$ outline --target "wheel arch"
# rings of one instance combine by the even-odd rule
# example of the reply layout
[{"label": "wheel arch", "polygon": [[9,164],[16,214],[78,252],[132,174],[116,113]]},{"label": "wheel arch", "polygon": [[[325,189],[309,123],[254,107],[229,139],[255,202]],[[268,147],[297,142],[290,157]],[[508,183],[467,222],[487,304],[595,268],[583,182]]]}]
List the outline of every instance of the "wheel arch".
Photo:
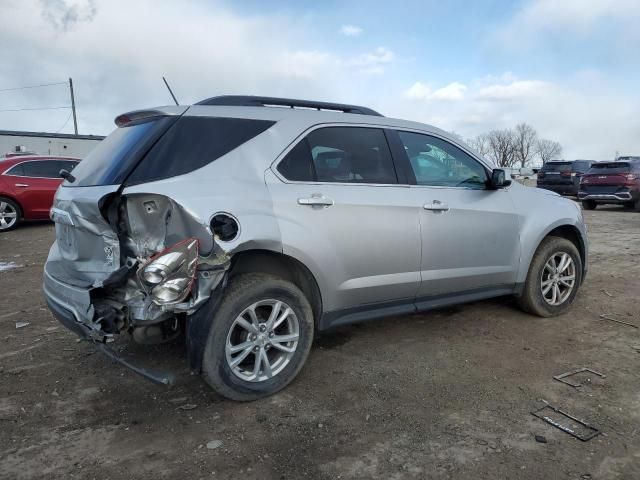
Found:
[{"label": "wheel arch", "polygon": [[237,275],[244,273],[267,273],[291,282],[303,292],[311,305],[316,326],[323,312],[321,291],[313,274],[304,264],[295,258],[280,252],[260,249],[252,249],[238,252],[232,256],[229,274],[230,279]]},{"label": "wheel arch", "polygon": [[543,241],[550,236],[564,238],[572,242],[577,248],[581,258],[582,266],[582,279],[583,281],[587,270],[588,242],[587,244],[586,232],[583,232],[579,227],[572,223],[564,222],[557,222],[546,229],[539,237],[533,246],[529,251],[525,262],[520,263],[522,267],[519,276],[519,284],[523,285],[530,267],[533,257]]}]

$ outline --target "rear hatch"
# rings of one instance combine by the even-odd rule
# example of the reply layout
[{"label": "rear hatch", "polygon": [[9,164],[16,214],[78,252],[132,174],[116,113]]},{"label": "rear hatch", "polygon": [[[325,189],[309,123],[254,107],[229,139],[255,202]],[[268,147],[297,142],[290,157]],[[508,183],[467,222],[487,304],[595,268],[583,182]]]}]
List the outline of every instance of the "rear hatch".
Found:
[{"label": "rear hatch", "polygon": [[[130,229],[130,237],[137,235],[138,243],[133,254],[129,237],[125,239],[126,224],[136,212],[129,211],[130,202],[124,202],[122,192],[127,186],[146,183],[185,174],[200,168],[225,155],[272,126],[276,122],[250,119],[183,115],[188,107],[165,107],[160,110],[131,112],[118,117],[115,122],[119,127],[97,146],[73,171],[73,179],[67,179],[58,190],[52,210],[56,231],[56,244],[52,247],[46,267],[48,273],[66,283],[83,287],[93,286],[99,287],[132,256],[144,256],[159,249],[149,247],[149,233],[165,232],[166,236],[153,244],[159,248],[165,240],[172,240],[164,227],[170,222],[171,212],[158,225],[142,227],[142,223],[137,219],[137,230]],[[161,203],[174,213],[175,221],[179,223],[178,206],[165,197],[153,204],[154,208]],[[201,250],[212,241],[211,234],[201,239]],[[187,233],[179,231],[171,234],[176,237]],[[188,225],[188,219],[180,224]]]},{"label": "rear hatch", "polygon": [[47,264],[47,272],[63,282],[81,287],[98,286],[121,266],[119,238],[114,228],[107,218],[107,207],[110,199],[116,195],[124,181],[129,176],[146,153],[186,108],[180,107],[178,111],[163,112],[159,111],[136,112],[128,117],[120,116],[117,120],[122,126],[116,129],[82,160],[73,171],[73,181],[65,180],[57,192],[51,214],[52,219],[55,223],[56,243],[52,249]]},{"label": "rear hatch", "polygon": [[538,173],[538,184],[564,184],[568,185],[572,183],[572,162],[561,162],[546,162]]},{"label": "rear hatch", "polygon": [[582,178],[580,186],[580,190],[587,193],[595,194],[624,192],[628,191],[630,186],[636,181],[637,175],[633,173],[632,163],[616,161],[618,162],[603,162],[592,165],[592,167]]},{"label": "rear hatch", "polygon": [[592,165],[591,169],[583,176],[583,183],[588,183],[591,185],[622,186],[627,184],[629,180],[633,180],[633,177],[631,169],[631,164],[627,162],[604,162]]}]

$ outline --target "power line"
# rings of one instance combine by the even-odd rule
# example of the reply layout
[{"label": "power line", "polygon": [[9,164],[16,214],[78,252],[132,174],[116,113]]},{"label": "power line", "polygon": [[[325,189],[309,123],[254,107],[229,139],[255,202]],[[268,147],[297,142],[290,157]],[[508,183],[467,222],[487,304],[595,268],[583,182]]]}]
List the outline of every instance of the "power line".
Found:
[{"label": "power line", "polygon": [[64,123],[55,133],[59,133],[60,131],[64,129],[64,128],[67,124],[69,121],[71,117],[73,112],[70,112],[67,118]]},{"label": "power line", "polygon": [[4,109],[0,110],[0,112],[13,112],[26,111],[47,110],[64,109],[71,108],[71,106],[59,106],[57,107],[52,107],[30,108],[8,109]]},{"label": "power line", "polygon": [[37,85],[18,87],[8,88],[4,89],[0,89],[0,92],[12,91],[19,90],[35,88],[51,86],[60,85],[67,85],[67,82],[57,82],[55,83],[41,84]]}]

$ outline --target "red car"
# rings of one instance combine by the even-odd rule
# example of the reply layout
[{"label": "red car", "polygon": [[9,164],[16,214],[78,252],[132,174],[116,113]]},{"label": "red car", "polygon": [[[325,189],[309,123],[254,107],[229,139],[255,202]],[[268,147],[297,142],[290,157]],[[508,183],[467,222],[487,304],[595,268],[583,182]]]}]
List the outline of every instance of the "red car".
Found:
[{"label": "red car", "polygon": [[67,157],[43,156],[18,156],[0,160],[0,231],[5,231],[13,229],[23,220],[40,220],[49,218],[49,211],[52,205],[55,192],[62,181],[59,171],[63,169],[70,172],[77,164],[79,159]]},{"label": "red car", "polygon": [[578,199],[582,202],[583,207],[588,210],[593,210],[600,204],[621,204],[629,208],[634,208],[640,212],[640,157],[620,157],[616,162],[603,162],[595,163],[581,179],[578,195]]}]

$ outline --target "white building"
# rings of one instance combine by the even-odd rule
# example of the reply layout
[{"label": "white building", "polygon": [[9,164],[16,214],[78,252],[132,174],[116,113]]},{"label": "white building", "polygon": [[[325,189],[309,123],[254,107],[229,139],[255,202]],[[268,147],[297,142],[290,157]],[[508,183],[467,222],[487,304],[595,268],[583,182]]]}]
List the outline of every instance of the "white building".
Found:
[{"label": "white building", "polygon": [[56,155],[83,158],[105,137],[101,136],[35,132],[13,131],[0,130],[0,157],[12,152],[26,152],[43,155]]}]

